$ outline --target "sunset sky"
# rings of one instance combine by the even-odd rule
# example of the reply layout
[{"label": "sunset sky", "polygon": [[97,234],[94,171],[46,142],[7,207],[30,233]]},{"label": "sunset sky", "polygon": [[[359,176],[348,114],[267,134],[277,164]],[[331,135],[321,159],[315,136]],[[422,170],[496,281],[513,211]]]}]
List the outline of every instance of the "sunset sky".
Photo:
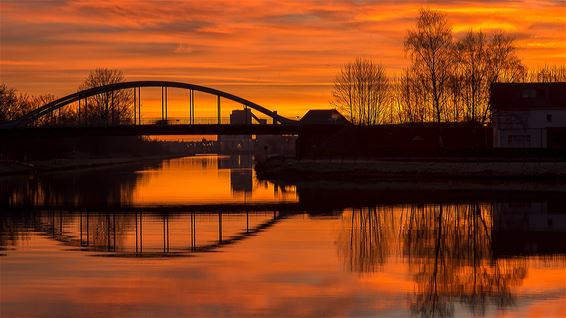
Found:
[{"label": "sunset sky", "polygon": [[[519,55],[529,67],[566,63],[566,0],[530,1],[373,1],[259,1],[253,0],[225,1],[53,0],[0,0],[1,81],[21,92],[32,94],[52,93],[60,97],[74,91],[91,68],[102,67],[122,69],[128,80],[173,80],[210,86],[228,91],[289,116],[303,115],[308,108],[328,108],[332,81],[341,65],[359,56],[371,57],[385,65],[391,74],[398,72],[407,64],[403,49],[403,40],[408,29],[413,26],[420,7],[445,11],[457,36],[471,28],[478,30],[502,29],[516,35]],[[172,100],[168,105],[181,109],[186,101],[181,93],[170,93]],[[144,103],[156,103],[159,98],[152,92]]]}]

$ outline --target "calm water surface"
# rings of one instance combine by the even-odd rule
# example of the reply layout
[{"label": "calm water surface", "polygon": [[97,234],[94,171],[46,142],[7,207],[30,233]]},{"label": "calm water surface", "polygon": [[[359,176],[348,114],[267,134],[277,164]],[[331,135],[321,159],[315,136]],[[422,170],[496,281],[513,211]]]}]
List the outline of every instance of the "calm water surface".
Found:
[{"label": "calm water surface", "polygon": [[[49,174],[38,177],[16,177],[0,179],[1,220],[0,225],[0,317],[135,317],[146,316],[243,317],[254,316],[277,317],[561,317],[566,316],[566,208],[561,196],[519,193],[495,198],[491,196],[457,196],[446,201],[432,195],[430,200],[374,201],[384,193],[352,189],[340,184],[323,187],[279,186],[255,179],[250,158],[205,156],[170,160],[158,164]],[[353,191],[361,195],[352,202]]]}]

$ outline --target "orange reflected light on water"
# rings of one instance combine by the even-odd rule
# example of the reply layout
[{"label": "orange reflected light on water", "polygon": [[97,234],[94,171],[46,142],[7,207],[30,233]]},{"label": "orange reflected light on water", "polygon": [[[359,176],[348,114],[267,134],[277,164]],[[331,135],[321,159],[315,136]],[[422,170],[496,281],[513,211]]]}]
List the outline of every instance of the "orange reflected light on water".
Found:
[{"label": "orange reflected light on water", "polygon": [[296,191],[292,186],[285,189],[278,188],[271,183],[255,179],[252,168],[216,169],[223,157],[211,156],[197,156],[165,161],[162,168],[142,171],[141,179],[135,187],[133,195],[133,202],[140,205],[171,204],[220,204],[227,203],[292,202],[297,201]]},{"label": "orange reflected light on water", "polygon": [[[11,291],[2,295],[2,299],[13,310],[13,303],[33,299],[37,306],[19,308],[19,313],[32,312],[44,316],[58,316],[63,309],[68,315],[79,315],[88,312],[101,312],[115,314],[157,313],[164,315],[187,313],[198,316],[208,315],[215,316],[220,312],[229,315],[244,315],[254,313],[276,313],[282,316],[329,315],[352,315],[360,310],[364,312],[385,313],[398,311],[407,306],[407,296],[419,289],[419,276],[409,268],[408,262],[426,263],[427,259],[401,257],[395,251],[384,265],[369,276],[344,270],[342,256],[337,251],[336,239],[340,231],[351,224],[348,213],[341,217],[320,217],[301,214],[283,220],[267,230],[230,246],[221,247],[217,253],[202,253],[195,257],[154,259],[101,257],[91,258],[92,252],[75,252],[48,237],[31,233],[27,241],[8,251],[8,256],[3,258],[2,285]],[[517,285],[509,285],[512,293],[518,295],[517,304],[493,313],[494,317],[516,316],[519,312],[530,316],[555,314],[564,311],[564,282],[557,278],[564,269],[564,259],[544,260],[532,259],[500,259],[498,264],[483,264],[480,268],[525,266],[527,272]],[[147,245],[158,247],[161,243],[159,217],[146,215],[146,220],[154,220],[145,224]],[[439,290],[439,297],[457,296],[462,291],[455,286],[454,290]],[[394,223],[402,223],[400,210],[396,209],[393,215],[383,210]],[[460,260],[454,259],[442,265],[451,271]],[[43,264],[30,273],[23,264]],[[188,219],[171,217],[171,222],[185,224]],[[177,235],[186,236],[186,232],[180,231]],[[215,232],[212,226],[208,231]]]}]

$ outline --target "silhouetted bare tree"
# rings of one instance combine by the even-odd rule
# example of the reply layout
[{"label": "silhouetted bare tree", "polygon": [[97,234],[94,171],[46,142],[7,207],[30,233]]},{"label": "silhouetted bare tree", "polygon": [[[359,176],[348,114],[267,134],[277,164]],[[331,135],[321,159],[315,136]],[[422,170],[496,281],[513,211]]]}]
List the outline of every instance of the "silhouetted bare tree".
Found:
[{"label": "silhouetted bare tree", "polygon": [[545,66],[541,68],[529,71],[524,81],[537,82],[566,82],[566,65],[557,65],[555,66]]},{"label": "silhouetted bare tree", "polygon": [[335,81],[334,88],[332,94],[333,97],[332,104],[339,109],[343,111],[348,115],[351,122],[358,125],[372,125],[381,123],[384,119],[384,112],[387,106],[389,97],[389,81],[384,66],[376,63],[369,59],[357,58],[353,63],[349,63],[343,66]]},{"label": "silhouetted bare tree", "polygon": [[521,77],[525,70],[516,54],[512,37],[501,32],[497,32],[487,35],[481,31],[475,32],[470,30],[465,36],[454,44],[453,61],[455,65],[453,77],[450,83],[452,102],[451,106],[454,110],[454,121],[467,121],[485,123],[489,118],[489,92],[491,84],[498,81],[514,81]]},{"label": "silhouetted bare tree", "polygon": [[446,19],[446,16],[438,11],[426,10],[422,9],[418,18],[415,29],[409,30],[404,44],[405,48],[411,59],[411,63],[410,70],[419,82],[424,85],[423,93],[429,96],[422,98],[432,106],[434,120],[438,122],[444,120],[443,115],[447,115],[445,111],[448,97],[448,85],[454,64],[452,60],[452,33],[451,28]]},{"label": "silhouetted bare tree", "polygon": [[[133,93],[129,90],[119,90],[102,93],[88,98],[86,105],[86,117],[88,122],[118,124],[121,122],[129,122],[132,116],[132,112],[130,108],[133,104]],[[122,71],[113,69],[99,68],[90,72],[79,88],[80,90],[111,84],[123,82],[125,79]]]},{"label": "silhouetted bare tree", "polygon": [[414,72],[412,70],[406,69],[403,73],[392,86],[394,95],[393,104],[397,113],[397,122],[424,122],[429,120],[430,116],[430,109],[426,108],[429,103],[429,95],[426,91],[425,79]]},{"label": "silhouetted bare tree", "polygon": [[[35,125],[41,126],[61,124],[62,123],[73,123],[76,119],[76,113],[72,108],[68,107],[64,107],[57,110],[45,116],[39,118],[35,121]],[[39,108],[50,102],[54,101],[57,98],[51,94],[44,94],[46,95],[31,96],[27,102],[31,105],[31,109]]]},{"label": "silhouetted bare tree", "polygon": [[23,95],[18,95],[16,89],[10,88],[5,83],[0,86],[0,121],[9,121],[14,120],[31,110],[28,102],[27,101],[27,96]]},{"label": "silhouetted bare tree", "polygon": [[458,302],[466,305],[470,311],[477,315],[485,314],[489,305],[495,305],[500,308],[511,306],[515,300],[514,291],[526,276],[526,261],[515,259],[495,259],[492,252],[493,216],[492,206],[472,203],[468,205],[442,205],[419,207],[411,207],[410,216],[405,227],[410,230],[403,232],[404,252],[409,256],[409,270],[414,273],[416,288],[410,300],[411,310],[423,317],[449,317],[454,315],[454,303]]}]

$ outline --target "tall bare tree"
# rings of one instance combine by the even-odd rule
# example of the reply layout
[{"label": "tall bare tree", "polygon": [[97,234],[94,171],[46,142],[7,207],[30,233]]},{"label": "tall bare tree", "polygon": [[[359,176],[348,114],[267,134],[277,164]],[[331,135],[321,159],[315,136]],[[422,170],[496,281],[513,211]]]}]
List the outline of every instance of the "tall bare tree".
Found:
[{"label": "tall bare tree", "polygon": [[445,15],[438,11],[426,10],[422,9],[417,20],[416,28],[409,30],[404,45],[406,51],[411,59],[411,71],[421,77],[425,86],[424,92],[430,95],[430,101],[432,108],[435,121],[439,122],[445,119],[443,116],[448,98],[448,85],[452,72],[453,65],[452,56],[452,34],[451,27],[448,23]]},{"label": "tall bare tree", "polygon": [[[516,54],[513,37],[500,32],[486,34],[481,31],[477,32],[470,30],[464,37],[455,43],[453,55],[456,68],[453,76],[458,83],[457,88],[451,91],[455,100],[461,101],[463,118],[455,118],[484,124],[489,118],[489,92],[491,84],[498,81],[509,81],[517,80],[524,72],[524,68]],[[454,104],[451,106],[458,110],[460,104]]]},{"label": "tall bare tree", "polygon": [[16,119],[20,114],[20,99],[15,89],[8,87],[5,83],[0,86],[0,122],[4,121],[8,121]]},{"label": "tall bare tree", "polygon": [[[122,122],[129,122],[132,116],[132,112],[130,108],[133,103],[133,95],[131,90],[118,90],[99,94],[89,98],[86,104],[86,120],[91,123],[97,123],[118,124]],[[79,88],[80,90],[91,88],[122,82],[125,80],[123,73],[119,70],[103,68],[99,68],[91,71]]]},{"label": "tall bare tree", "polygon": [[[16,89],[10,88],[3,83],[0,87],[0,121],[9,121],[18,119],[29,112],[46,104],[56,99],[53,94],[37,95],[18,94]],[[57,116],[54,114],[40,118],[33,124],[38,125],[44,125],[54,123],[61,118],[65,118],[66,121],[72,121],[74,115],[71,109],[65,109],[57,111]]]},{"label": "tall bare tree", "polygon": [[[36,120],[34,124],[40,126],[45,126],[61,124],[65,123],[74,123],[76,119],[76,114],[74,110],[70,107],[63,107],[45,116],[41,117]],[[44,95],[33,96],[28,99],[28,103],[30,104],[33,109],[41,107],[48,103],[53,101],[57,98],[51,94],[46,94]]]},{"label": "tall bare tree", "polygon": [[352,123],[359,125],[375,125],[383,122],[389,98],[389,80],[383,65],[374,63],[371,59],[357,58],[354,62],[344,65],[336,78],[332,95],[332,104],[339,109],[346,113]]},{"label": "tall bare tree", "polygon": [[395,83],[392,85],[393,89],[393,104],[397,113],[397,122],[404,123],[411,122],[411,123],[428,121],[431,117],[431,111],[427,107],[430,102],[430,96],[426,88],[426,80],[423,75],[418,73],[413,69],[405,69],[400,77],[396,79]]}]

